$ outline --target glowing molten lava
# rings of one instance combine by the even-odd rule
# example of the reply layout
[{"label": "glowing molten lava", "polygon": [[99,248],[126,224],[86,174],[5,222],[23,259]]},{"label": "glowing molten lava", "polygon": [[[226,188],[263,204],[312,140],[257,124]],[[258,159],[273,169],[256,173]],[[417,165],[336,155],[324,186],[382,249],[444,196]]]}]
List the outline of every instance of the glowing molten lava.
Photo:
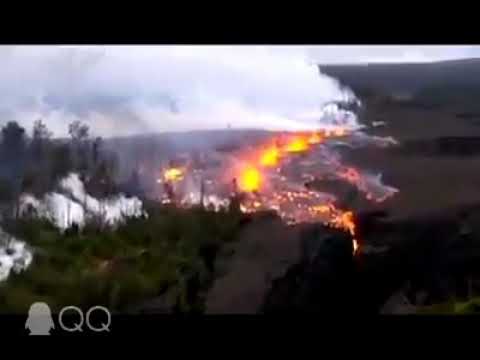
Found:
[{"label": "glowing molten lava", "polygon": [[[201,203],[205,204],[204,199],[215,199],[214,204],[229,204],[232,199],[238,195],[240,211],[251,213],[267,210],[274,210],[287,224],[310,223],[321,223],[347,232],[351,237],[354,255],[360,249],[353,211],[337,208],[337,198],[330,194],[322,192],[304,183],[305,179],[330,178],[346,181],[356,186],[369,200],[382,201],[393,194],[398,190],[384,187],[379,178],[369,176],[352,167],[344,166],[328,148],[328,139],[332,137],[341,137],[349,134],[349,130],[339,127],[333,129],[275,135],[261,144],[234,153],[228,160],[213,168],[171,167],[164,170],[158,182],[164,185],[163,192],[167,194],[167,201],[184,206]],[[188,177],[190,181],[184,183],[190,196],[185,196],[183,187],[173,183]],[[291,156],[300,152],[302,156]],[[199,189],[190,189],[197,185]]]},{"label": "glowing molten lava", "polygon": [[262,176],[260,172],[255,167],[249,166],[242,171],[240,175],[239,188],[241,191],[250,192],[258,191],[261,185],[262,181]]},{"label": "glowing molten lava", "polygon": [[260,164],[265,167],[273,167],[277,166],[279,158],[279,151],[277,147],[276,146],[272,146],[263,151],[260,156]]},{"label": "glowing molten lava", "polygon": [[324,139],[324,138],[320,133],[316,132],[313,132],[308,139],[308,143],[311,145],[313,145],[321,143]]},{"label": "glowing molten lava", "polygon": [[321,213],[326,214],[330,213],[332,209],[332,205],[317,205],[312,208],[312,210]]},{"label": "glowing molten lava", "polygon": [[359,247],[358,242],[356,238],[356,227],[354,219],[354,215],[352,211],[343,211],[336,208],[333,204],[329,203],[329,204],[313,206],[312,208],[313,212],[315,212],[329,216],[329,220],[326,221],[327,225],[349,232],[352,237],[353,252],[356,253]]},{"label": "glowing molten lava", "polygon": [[166,169],[163,174],[163,177],[165,181],[174,182],[179,181],[183,179],[185,173],[184,169],[178,168],[168,168],[170,169]]},{"label": "glowing molten lava", "polygon": [[292,138],[287,144],[285,148],[285,151],[291,153],[295,153],[307,151],[309,148],[308,138],[300,135]]},{"label": "glowing molten lava", "polygon": [[335,217],[331,220],[331,222],[335,227],[343,229],[347,231],[354,237],[355,235],[355,223],[353,217],[353,212],[349,211],[345,211],[347,212],[341,212]]},{"label": "glowing molten lava", "polygon": [[333,219],[332,222],[334,226],[349,232],[352,237],[353,253],[355,254],[358,250],[359,246],[358,242],[356,238],[356,228],[354,220],[353,211],[348,211],[341,213],[338,217]]}]

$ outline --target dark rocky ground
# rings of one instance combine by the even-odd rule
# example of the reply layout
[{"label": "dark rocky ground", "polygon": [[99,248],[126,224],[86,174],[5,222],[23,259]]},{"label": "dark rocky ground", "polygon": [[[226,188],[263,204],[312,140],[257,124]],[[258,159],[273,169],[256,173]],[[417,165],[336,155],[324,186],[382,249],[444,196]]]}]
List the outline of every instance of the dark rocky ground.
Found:
[{"label": "dark rocky ground", "polygon": [[[236,245],[232,261],[207,297],[207,313],[282,313],[286,312],[349,313],[409,313],[415,311],[415,306],[471,297],[479,293],[480,255],[480,114],[477,110],[476,93],[480,94],[480,78],[465,75],[465,71],[475,74],[480,71],[480,61],[469,61],[416,66],[403,65],[374,68],[327,69],[326,73],[337,75],[344,84],[353,86],[355,92],[360,94],[364,106],[360,116],[363,123],[383,121],[386,125],[367,130],[372,134],[395,137],[399,142],[399,146],[380,151],[369,147],[345,152],[344,157],[352,163],[375,172],[382,172],[385,183],[401,189],[396,197],[376,206],[362,201],[352,205],[356,211],[362,246],[356,257],[351,256],[351,244],[345,235],[319,225],[288,228],[274,219],[250,224],[241,240]],[[398,98],[398,94],[409,94],[406,98]]]},{"label": "dark rocky ground", "polygon": [[[470,209],[464,220],[455,212],[424,215],[401,220],[382,217],[372,213],[360,213],[358,219],[362,249],[353,257],[351,239],[345,233],[318,225],[287,227],[274,217],[255,221],[248,225],[240,241],[235,244],[232,260],[222,271],[207,298],[207,313],[259,313],[310,312],[324,314],[378,314],[391,296],[400,291],[411,304],[428,304],[446,301],[452,297],[465,298],[480,291],[475,282],[468,284],[469,279],[475,280],[479,273],[480,244],[480,207]],[[399,311],[397,304],[385,312],[392,313]]]}]

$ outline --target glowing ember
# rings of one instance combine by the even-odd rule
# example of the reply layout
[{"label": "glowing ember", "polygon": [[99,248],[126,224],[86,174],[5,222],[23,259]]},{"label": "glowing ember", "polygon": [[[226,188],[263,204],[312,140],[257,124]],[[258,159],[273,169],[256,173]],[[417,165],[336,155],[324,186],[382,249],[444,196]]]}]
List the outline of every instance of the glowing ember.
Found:
[{"label": "glowing ember", "polygon": [[314,213],[327,214],[330,216],[330,220],[326,222],[336,228],[339,228],[349,232],[354,238],[355,234],[355,224],[354,219],[353,212],[349,211],[343,211],[338,209],[332,204],[327,204],[323,205],[316,205],[311,208]]},{"label": "glowing ember", "polygon": [[273,167],[277,165],[278,164],[279,154],[278,148],[274,146],[270,147],[263,151],[260,157],[260,163],[262,166],[269,167]]},{"label": "glowing ember", "polygon": [[240,190],[247,192],[251,192],[258,191],[261,185],[262,181],[262,177],[260,172],[254,167],[248,167],[244,170],[243,170],[240,176],[239,186]]},{"label": "glowing ember", "polygon": [[320,205],[312,207],[312,210],[316,212],[323,213],[330,213],[332,209],[332,207],[328,205]]},{"label": "glowing ember", "polygon": [[339,137],[345,136],[346,134],[346,130],[343,128],[337,128],[333,130],[333,135]]},{"label": "glowing ember", "polygon": [[335,227],[343,229],[347,231],[353,236],[355,236],[355,223],[353,217],[353,212],[349,211],[345,212],[342,212],[334,218],[333,218],[331,222]]},{"label": "glowing ember", "polygon": [[164,180],[167,181],[174,182],[182,180],[184,176],[184,170],[180,168],[169,168],[164,171],[163,176]]},{"label": "glowing ember", "polygon": [[354,237],[352,241],[353,245],[353,253],[356,254],[359,248],[358,242]]},{"label": "glowing ember", "polygon": [[312,133],[308,139],[308,143],[312,145],[318,144],[322,142],[323,140],[323,136],[319,133],[316,132]]},{"label": "glowing ember", "polygon": [[288,142],[284,150],[291,153],[295,153],[307,151],[309,149],[309,145],[306,137],[300,136],[296,136]]}]

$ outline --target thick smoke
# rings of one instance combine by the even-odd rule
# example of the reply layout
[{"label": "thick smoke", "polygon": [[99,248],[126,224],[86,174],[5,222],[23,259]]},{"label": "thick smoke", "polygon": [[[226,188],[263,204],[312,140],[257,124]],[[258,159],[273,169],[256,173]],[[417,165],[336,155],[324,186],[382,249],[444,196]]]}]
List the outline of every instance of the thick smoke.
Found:
[{"label": "thick smoke", "polygon": [[3,49],[0,60],[0,112],[5,118],[17,120],[29,129],[35,119],[42,118],[57,136],[67,135],[68,123],[79,119],[90,125],[93,133],[104,136],[110,136],[169,131],[182,131],[198,129],[255,128],[274,130],[295,130],[316,127],[323,116],[323,104],[329,101],[338,101],[352,98],[353,94],[341,88],[335,80],[321,74],[304,47],[236,46],[152,46],[148,47],[122,46],[92,47],[24,46]]}]

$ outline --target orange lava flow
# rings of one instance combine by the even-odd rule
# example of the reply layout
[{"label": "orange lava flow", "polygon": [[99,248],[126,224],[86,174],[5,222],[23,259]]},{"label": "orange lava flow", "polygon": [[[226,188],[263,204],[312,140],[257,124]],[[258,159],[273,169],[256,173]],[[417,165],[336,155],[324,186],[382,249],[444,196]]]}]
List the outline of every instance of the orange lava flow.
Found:
[{"label": "orange lava flow", "polygon": [[352,211],[342,211],[338,209],[332,204],[326,204],[324,205],[317,205],[312,208],[313,211],[322,214],[328,214],[330,218],[327,222],[327,224],[339,229],[349,232],[352,237],[352,242],[354,255],[358,250],[359,244],[356,238],[356,227],[354,219],[354,215]]},{"label": "orange lava flow", "polygon": [[332,224],[337,227],[343,229],[347,231],[353,236],[355,236],[355,223],[353,219],[353,212],[349,211],[345,211],[347,212],[342,212],[338,215],[332,219]]},{"label": "orange lava flow", "polygon": [[265,167],[274,167],[278,165],[279,158],[280,154],[278,148],[275,146],[271,146],[262,152],[260,156],[260,164]]},{"label": "orange lava flow", "polygon": [[239,189],[246,192],[253,192],[259,190],[262,183],[262,176],[258,169],[252,166],[250,166],[243,169],[240,175]]},{"label": "orange lava flow", "polygon": [[[230,168],[224,170],[227,177],[235,179],[235,187],[234,194],[238,190],[243,193],[240,207],[241,211],[249,213],[265,210],[275,210],[284,221],[291,224],[305,222],[321,222],[327,225],[347,232],[351,235],[354,255],[358,252],[359,246],[353,212],[340,209],[328,200],[316,193],[305,188],[294,188],[275,186],[279,178],[278,174],[281,169],[277,166],[289,155],[303,153],[309,151],[329,137],[346,135],[346,130],[342,128],[331,130],[296,133],[275,137],[251,150],[239,154],[242,166],[238,167],[238,162],[234,161]],[[186,175],[187,168],[171,167],[164,170],[161,178],[156,181],[160,183],[164,181],[170,183],[181,181]],[[341,169],[339,176],[354,184],[360,181],[360,174],[353,168]]]},{"label": "orange lava flow", "polygon": [[315,132],[311,134],[308,139],[308,143],[311,145],[319,144],[320,143],[324,140],[324,136],[320,133],[319,132]]},{"label": "orange lava flow", "polygon": [[291,153],[295,153],[307,151],[309,148],[308,138],[307,138],[303,136],[299,135],[294,137],[286,144],[285,151]]},{"label": "orange lava flow", "polygon": [[312,210],[321,213],[330,213],[332,207],[328,205],[316,205],[318,206],[314,206]]},{"label": "orange lava flow", "polygon": [[[301,205],[302,201],[312,199],[312,194],[307,191],[293,192],[273,192],[269,200],[264,203],[257,200],[250,202],[245,202],[240,206],[243,212],[254,212],[265,207],[277,210],[282,217],[289,219],[290,211],[281,210],[299,201],[296,209],[305,211],[302,216],[298,211],[295,217],[297,222],[308,221],[320,221],[330,226],[347,232],[351,235],[354,255],[359,250],[359,244],[356,238],[356,230],[353,211],[338,210],[332,202],[313,206]],[[312,147],[323,142],[326,137],[342,136],[347,133],[342,127],[327,132],[323,131],[300,133],[287,137],[286,143],[279,145],[280,138],[275,139],[249,159],[248,165],[239,172],[239,190],[249,193],[259,191],[263,184],[263,175],[260,168],[276,167],[284,155],[291,153],[300,153],[308,151]],[[353,168],[348,168],[341,176],[352,183],[360,180],[360,174]]]},{"label": "orange lava flow", "polygon": [[349,232],[352,237],[353,253],[355,254],[358,250],[359,246],[358,242],[356,238],[356,227],[354,219],[353,212],[351,211],[347,211],[342,213],[337,217],[332,220],[333,225],[338,228],[342,229]]}]

